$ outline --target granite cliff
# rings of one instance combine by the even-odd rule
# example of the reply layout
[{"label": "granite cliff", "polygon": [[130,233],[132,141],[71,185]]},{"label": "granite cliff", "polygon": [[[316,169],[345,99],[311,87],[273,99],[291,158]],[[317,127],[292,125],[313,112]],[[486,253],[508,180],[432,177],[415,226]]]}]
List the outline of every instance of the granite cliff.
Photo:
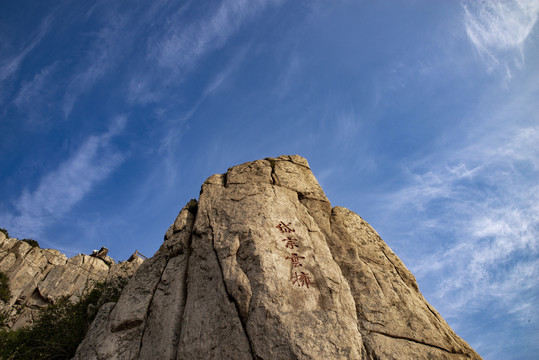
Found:
[{"label": "granite cliff", "polygon": [[406,359],[480,359],[479,355],[463,340],[455,334],[444,320],[419,292],[415,278],[372,228],[360,216],[342,207],[332,207],[312,173],[306,160],[298,156],[282,156],[247,163],[230,168],[225,174],[211,176],[203,184],[198,202],[193,200],[186,205],[166,233],[164,242],[152,258],[143,263],[127,285],[117,303],[104,304],[78,350],[75,359]]},{"label": "granite cliff", "polygon": [[103,248],[100,252],[96,252],[93,256],[81,254],[68,258],[58,250],[50,249],[41,249],[34,240],[28,242],[7,237],[4,232],[0,232],[0,272],[7,276],[10,296],[6,302],[0,300],[0,314],[7,317],[7,327],[14,330],[33,323],[40,310],[50,304],[55,303],[59,298],[68,297],[71,301],[76,302],[84,292],[90,290],[94,283],[107,281],[121,277],[128,278],[133,274],[143,261],[140,257],[133,257],[128,261],[117,263],[111,258],[106,255],[107,251]]}]

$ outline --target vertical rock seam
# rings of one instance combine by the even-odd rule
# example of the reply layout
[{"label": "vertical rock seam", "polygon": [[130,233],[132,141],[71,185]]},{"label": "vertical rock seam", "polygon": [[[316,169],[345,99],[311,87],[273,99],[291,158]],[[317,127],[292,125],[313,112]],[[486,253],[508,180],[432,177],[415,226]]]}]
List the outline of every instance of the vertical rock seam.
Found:
[{"label": "vertical rock seam", "polygon": [[[245,327],[245,318],[246,314],[240,310],[240,306],[237,299],[232,294],[228,289],[225,281],[224,284],[224,288],[227,295],[229,299],[234,304],[238,316],[242,325],[243,332],[247,341],[249,345],[250,351],[250,355],[255,359],[254,353],[252,348],[252,344]],[[208,216],[208,221],[210,225],[213,250],[218,261],[220,271],[223,277],[225,273],[223,269],[223,264],[219,258],[217,250],[215,246],[215,240],[213,236],[213,230],[210,220]]]},{"label": "vertical rock seam", "polygon": [[246,163],[232,167],[226,173],[209,177],[202,185],[198,201],[192,200],[183,208],[165,236],[165,240],[155,255],[141,266],[124,290],[117,304],[103,306],[76,355],[76,359],[319,359],[415,359],[482,359],[467,343],[455,334],[437,312],[428,304],[419,291],[415,278],[379,236],[360,216],[342,207],[332,207],[303,157],[286,155]]}]

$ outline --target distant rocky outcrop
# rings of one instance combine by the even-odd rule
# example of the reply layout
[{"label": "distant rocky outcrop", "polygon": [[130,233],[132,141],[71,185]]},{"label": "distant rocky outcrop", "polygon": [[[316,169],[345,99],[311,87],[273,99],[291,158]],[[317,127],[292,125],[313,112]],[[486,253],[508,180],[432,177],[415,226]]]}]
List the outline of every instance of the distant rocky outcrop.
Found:
[{"label": "distant rocky outcrop", "polygon": [[111,258],[107,256],[105,247],[91,256],[81,254],[68,258],[58,250],[50,249],[41,249],[36,242],[23,241],[13,238],[8,238],[4,232],[0,232],[0,271],[7,276],[11,296],[7,302],[0,301],[0,314],[7,315],[9,328],[16,329],[32,323],[39,310],[63,297],[67,297],[76,302],[84,291],[88,291],[95,283],[111,280],[115,278],[132,276],[143,260],[139,257],[135,257],[130,261],[117,263]]},{"label": "distant rocky outcrop", "polygon": [[165,241],[153,257],[143,263],[124,289],[118,302],[103,305],[83,342],[77,350],[76,359],[405,359],[480,359],[479,355],[463,340],[454,333],[444,320],[419,292],[415,278],[372,228],[358,215],[342,207],[332,207],[312,173],[306,160],[298,156],[282,156],[247,163],[230,168],[226,174],[210,176],[202,186],[199,201],[193,200],[183,208],[165,236]]}]

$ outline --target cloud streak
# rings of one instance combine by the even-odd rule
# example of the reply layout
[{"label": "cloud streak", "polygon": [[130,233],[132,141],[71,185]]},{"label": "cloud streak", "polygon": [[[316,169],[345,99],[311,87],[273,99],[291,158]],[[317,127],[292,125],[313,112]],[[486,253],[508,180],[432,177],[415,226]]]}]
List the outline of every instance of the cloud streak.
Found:
[{"label": "cloud streak", "polygon": [[0,66],[0,83],[6,79],[13,74],[19,69],[20,65],[24,59],[41,41],[49,31],[52,22],[54,18],[54,14],[50,14],[43,20],[38,31],[33,40],[32,40],[17,53],[5,59],[2,59]]},{"label": "cloud streak", "polygon": [[166,68],[186,71],[192,69],[199,60],[206,54],[223,46],[230,37],[246,22],[254,17],[271,4],[279,4],[280,0],[257,0],[253,1],[239,0],[225,1],[207,18],[192,23],[186,26],[182,22],[170,28],[164,39],[157,44],[155,50],[157,55],[156,59],[159,65]]},{"label": "cloud streak", "polygon": [[[4,58],[0,58],[0,84],[1,84],[15,74],[19,69],[22,63],[27,56],[42,40],[50,30],[52,22],[54,21],[54,15],[55,11],[52,11],[41,23],[39,29],[33,39],[18,51],[15,51],[13,55]],[[4,94],[3,85],[0,89],[0,103],[2,102]]]},{"label": "cloud streak", "polygon": [[473,1],[467,1],[463,3],[465,26],[468,37],[483,59],[490,71],[502,64],[508,69],[508,57],[518,64],[523,61],[523,53],[524,43],[531,33],[537,21],[539,14],[539,2],[532,0],[496,0],[479,2]]},{"label": "cloud streak", "polygon": [[[443,306],[444,315],[449,317],[466,309],[474,309],[477,304],[493,301],[499,306],[516,305],[526,311],[529,298],[521,295],[532,286],[539,287],[538,261],[539,249],[539,186],[535,183],[539,175],[539,147],[539,126],[515,130],[500,137],[479,139],[476,144],[455,152],[443,159],[438,159],[443,165],[430,165],[431,171],[424,173],[412,173],[412,184],[389,196],[389,202],[394,204],[394,212],[404,209],[412,216],[425,219],[423,226],[430,234],[435,230],[449,235],[441,251],[424,257],[412,265],[413,272],[420,278],[438,277],[446,279],[435,286],[434,296]],[[433,220],[429,214],[441,207],[448,218]],[[511,311],[518,312],[515,306]]]},{"label": "cloud streak", "polygon": [[201,16],[192,16],[191,2],[187,3],[171,14],[163,14],[166,19],[166,27],[153,32],[146,40],[147,45],[144,69],[133,75],[129,84],[128,99],[131,104],[148,105],[170,97],[172,87],[182,84],[190,74],[192,74],[207,55],[225,46],[234,35],[246,24],[269,7],[279,5],[284,0],[228,0],[221,3]]},{"label": "cloud streak", "polygon": [[49,79],[54,71],[58,63],[54,63],[46,67],[40,72],[34,76],[33,80],[24,83],[18,93],[14,101],[14,103],[18,108],[23,109],[28,107],[31,103],[37,99],[42,98],[46,93],[45,88]]},{"label": "cloud streak", "polygon": [[181,116],[170,119],[164,123],[165,134],[160,142],[159,153],[163,154],[161,164],[166,171],[167,187],[170,187],[177,183],[178,170],[177,166],[178,162],[177,158],[178,154],[176,146],[181,138],[181,133],[185,131],[185,125],[196,113],[205,100],[221,90],[221,88],[227,85],[244,60],[248,53],[249,45],[239,50],[235,55],[209,82],[203,90],[201,94],[188,111],[184,112]]},{"label": "cloud streak", "polygon": [[74,73],[70,81],[65,94],[62,109],[65,119],[69,116],[78,98],[89,89],[121,60],[122,50],[129,46],[134,34],[126,35],[125,29],[127,22],[128,15],[120,16],[116,14],[109,17],[108,22],[110,23],[99,31],[95,40],[88,51],[89,55],[86,63],[81,66],[79,71]]},{"label": "cloud streak", "polygon": [[42,177],[37,188],[33,191],[25,190],[14,203],[17,214],[0,214],[3,223],[16,233],[37,237],[50,224],[55,222],[67,213],[89,193],[100,182],[109,176],[124,160],[124,155],[113,148],[112,141],[124,128],[126,121],[124,117],[118,117],[106,133],[89,137],[72,155],[55,170],[50,172]]},{"label": "cloud streak", "polygon": [[52,107],[51,102],[52,94],[55,87],[51,79],[55,75],[59,63],[56,62],[51,65],[47,66],[43,70],[36,74],[32,80],[23,83],[13,102],[13,103],[19,110],[27,114],[27,121],[31,123],[35,123],[40,121],[47,116],[47,109]]}]

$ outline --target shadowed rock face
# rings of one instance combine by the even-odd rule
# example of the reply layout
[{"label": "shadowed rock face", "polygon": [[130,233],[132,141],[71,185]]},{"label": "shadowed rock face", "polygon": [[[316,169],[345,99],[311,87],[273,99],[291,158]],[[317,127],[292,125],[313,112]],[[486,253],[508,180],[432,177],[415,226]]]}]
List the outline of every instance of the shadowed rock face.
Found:
[{"label": "shadowed rock face", "polygon": [[226,174],[212,176],[203,184],[199,201],[193,200],[182,209],[175,222],[166,233],[164,243],[152,258],[143,263],[124,290],[117,304],[109,303],[102,307],[87,336],[77,351],[75,359],[406,359],[481,359],[466,343],[460,339],[420,294],[414,277],[371,227],[357,215],[344,208],[332,207],[313,175],[306,160],[298,156],[282,156],[247,163],[230,168]]}]

